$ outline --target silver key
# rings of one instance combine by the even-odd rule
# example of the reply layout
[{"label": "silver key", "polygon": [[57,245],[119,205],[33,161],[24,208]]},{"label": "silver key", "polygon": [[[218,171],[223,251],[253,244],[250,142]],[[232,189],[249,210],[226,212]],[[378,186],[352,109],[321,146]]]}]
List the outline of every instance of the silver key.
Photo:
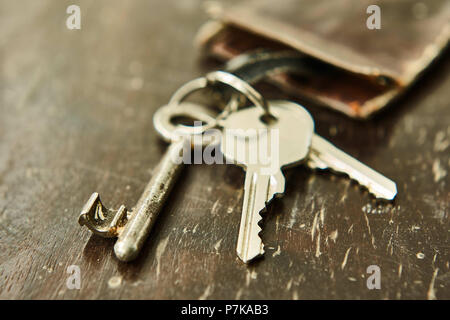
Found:
[{"label": "silver key", "polygon": [[183,161],[178,161],[186,142],[177,126],[171,123],[171,119],[178,116],[185,116],[200,120],[207,124],[200,127],[184,127],[185,133],[200,134],[215,124],[215,118],[204,109],[196,105],[188,103],[174,106],[170,104],[159,109],[154,116],[154,123],[155,127],[162,137],[171,144],[154,172],[141,197],[134,208],[129,212],[123,204],[117,211],[108,209],[103,206],[98,193],[93,193],[83,208],[79,218],[80,225],[85,225],[96,234],[109,238],[119,237],[113,249],[118,259],[122,261],[129,261],[136,258],[150,232],[163,205],[176,181],[183,166]]},{"label": "silver key", "polygon": [[360,185],[365,187],[377,198],[389,200],[393,200],[397,193],[397,190],[395,182],[382,175],[339,149],[323,138],[316,134],[314,134],[312,138],[311,148],[308,161],[307,162],[308,166],[313,169],[329,169],[335,172],[347,174],[352,179],[356,180]]},{"label": "silver key", "polygon": [[246,263],[264,254],[264,248],[262,240],[259,234],[261,230],[259,224],[262,219],[261,213],[276,194],[283,194],[285,189],[285,179],[281,169],[299,162],[307,156],[313,131],[313,122],[306,110],[290,102],[284,101],[270,104],[270,111],[277,119],[265,123],[259,118],[262,114],[260,108],[253,107],[241,110],[231,114],[219,124],[224,128],[224,132],[221,147],[222,152],[227,160],[242,166],[246,171],[243,206],[237,246],[237,253],[241,260]]},{"label": "silver key", "polygon": [[[270,110],[278,120],[272,125],[266,126],[260,119],[262,114],[260,108],[251,107],[230,115],[221,125],[226,129],[270,128],[279,130],[279,170],[269,175],[261,174],[262,164],[249,164],[248,156],[257,152],[254,141],[254,137],[240,133],[237,134],[237,146],[227,146],[227,140],[231,140],[232,135],[225,134],[221,148],[227,160],[235,161],[246,169],[243,211],[241,219],[237,249],[239,257],[247,263],[253,259],[264,254],[263,244],[259,234],[261,230],[259,223],[261,219],[260,214],[274,195],[284,193],[284,177],[280,169],[297,164],[306,159],[308,166],[315,169],[330,169],[336,172],[347,174],[369,190],[375,197],[391,200],[395,197],[397,191],[395,182],[377,172],[340,150],[324,139],[314,133],[314,123],[310,114],[300,105],[285,101],[269,101]],[[245,152],[238,152],[241,144],[246,146]],[[262,134],[254,134],[258,140],[266,136]],[[270,162],[274,164],[273,157]]]}]

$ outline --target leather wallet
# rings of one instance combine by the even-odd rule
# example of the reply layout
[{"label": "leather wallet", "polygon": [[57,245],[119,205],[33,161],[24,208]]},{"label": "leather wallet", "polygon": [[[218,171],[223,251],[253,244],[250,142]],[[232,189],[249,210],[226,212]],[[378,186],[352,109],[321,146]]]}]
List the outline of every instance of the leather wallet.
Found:
[{"label": "leather wallet", "polygon": [[375,1],[380,10],[380,29],[369,29],[366,23],[370,15],[367,9],[374,1],[370,0],[342,0],[338,1],[320,0],[247,0],[231,6],[216,4],[209,9],[212,20],[203,25],[197,36],[197,41],[207,54],[224,61],[231,59],[240,54],[258,49],[279,51],[292,50],[303,56],[309,67],[306,73],[283,73],[269,76],[267,79],[287,92],[337,110],[351,117],[364,118],[385,107],[402,94],[447,47],[450,33],[449,19],[450,15],[450,2],[443,0],[428,0],[424,2],[405,0],[385,0]]}]

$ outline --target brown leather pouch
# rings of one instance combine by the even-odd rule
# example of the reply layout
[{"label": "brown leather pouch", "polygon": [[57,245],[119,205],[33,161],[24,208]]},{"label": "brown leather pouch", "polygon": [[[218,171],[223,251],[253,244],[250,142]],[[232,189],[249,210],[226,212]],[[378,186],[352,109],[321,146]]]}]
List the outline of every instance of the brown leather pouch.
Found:
[{"label": "brown leather pouch", "polygon": [[[403,0],[342,0],[338,1],[322,0],[248,0],[233,6],[214,6],[213,20],[205,24],[199,32],[197,39],[206,52],[224,61],[228,60],[242,53],[260,48],[275,50],[294,50],[317,62],[317,72],[307,75],[279,74],[271,76],[268,80],[290,93],[307,99],[311,99],[355,118],[365,118],[378,110],[382,109],[414,82],[418,77],[447,46],[450,32],[449,22],[450,12],[450,3],[446,0],[429,0],[422,2]],[[370,30],[365,23],[371,14],[367,12],[368,6],[374,3],[379,6],[381,13],[381,28]]]}]

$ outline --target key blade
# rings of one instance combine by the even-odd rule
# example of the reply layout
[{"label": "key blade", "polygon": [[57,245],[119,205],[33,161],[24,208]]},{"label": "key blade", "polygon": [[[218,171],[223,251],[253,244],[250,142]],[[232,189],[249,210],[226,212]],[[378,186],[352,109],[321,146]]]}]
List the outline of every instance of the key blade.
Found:
[{"label": "key blade", "polygon": [[320,169],[329,169],[341,173],[346,173],[350,178],[359,182],[359,184],[367,188],[369,192],[373,194],[376,198],[380,198],[388,200],[393,200],[397,193],[397,188],[395,182],[382,175],[339,149],[329,142],[316,134],[314,134],[312,139],[311,148],[308,164],[311,168]]},{"label": "key blade", "polygon": [[244,200],[241,218],[237,247],[237,253],[239,257],[244,263],[248,263],[252,260],[264,254],[264,246],[260,237],[259,234],[262,230],[259,224],[262,219],[260,213],[265,207],[265,197],[261,194],[265,192],[258,183],[258,173],[247,171],[245,179],[244,196]]},{"label": "key blade", "polygon": [[244,200],[237,246],[237,253],[239,257],[244,263],[248,263],[264,254],[264,246],[261,238],[259,234],[262,230],[259,224],[262,219],[261,213],[266,210],[266,205],[271,201],[276,194],[284,192],[284,177],[281,172],[273,176],[264,174],[259,174],[257,171],[249,170],[246,173],[244,195]]}]

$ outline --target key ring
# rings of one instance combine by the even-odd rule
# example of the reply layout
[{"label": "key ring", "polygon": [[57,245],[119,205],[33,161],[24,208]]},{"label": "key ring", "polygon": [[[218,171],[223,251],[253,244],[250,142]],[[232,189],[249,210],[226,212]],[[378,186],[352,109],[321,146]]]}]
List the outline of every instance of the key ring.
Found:
[{"label": "key ring", "polygon": [[[222,71],[215,71],[207,74],[206,76],[195,79],[188,82],[181,87],[175,92],[170,100],[169,104],[174,105],[178,104],[190,94],[195,91],[208,87],[209,85],[219,83],[227,85],[231,87],[246,97],[255,105],[263,109],[265,115],[272,116],[270,112],[268,103],[260,93],[249,84],[240,78],[230,73]],[[223,118],[231,112],[235,111],[238,107],[238,98],[233,97],[223,112],[217,118]]]},{"label": "key ring", "polygon": [[[180,134],[187,135],[196,135],[201,134],[217,126],[219,122],[227,117],[232,112],[236,111],[239,106],[239,96],[233,95],[224,110],[215,118],[204,108],[192,103],[182,102],[186,97],[195,91],[206,88],[213,84],[219,83],[228,85],[247,98],[256,106],[261,108],[264,112],[264,116],[268,115],[273,117],[269,111],[268,104],[261,94],[249,84],[240,78],[230,73],[222,71],[214,71],[202,77],[191,80],[179,88],[172,96],[168,104],[158,109],[154,115],[153,119],[154,127],[160,134],[165,141],[173,141],[178,139]],[[200,120],[203,124],[199,126],[174,125],[171,120],[177,116],[185,116],[194,118]]]},{"label": "key ring", "polygon": [[[217,121],[214,115],[205,108],[193,103],[185,102],[174,105],[170,103],[159,108],[153,116],[153,123],[155,128],[164,140],[168,142],[172,142],[178,139],[183,135],[189,136],[192,135],[203,134],[208,130],[213,128],[217,125]],[[201,126],[189,126],[180,124],[176,125],[170,121],[176,117],[188,117],[199,120],[203,123]]]}]

